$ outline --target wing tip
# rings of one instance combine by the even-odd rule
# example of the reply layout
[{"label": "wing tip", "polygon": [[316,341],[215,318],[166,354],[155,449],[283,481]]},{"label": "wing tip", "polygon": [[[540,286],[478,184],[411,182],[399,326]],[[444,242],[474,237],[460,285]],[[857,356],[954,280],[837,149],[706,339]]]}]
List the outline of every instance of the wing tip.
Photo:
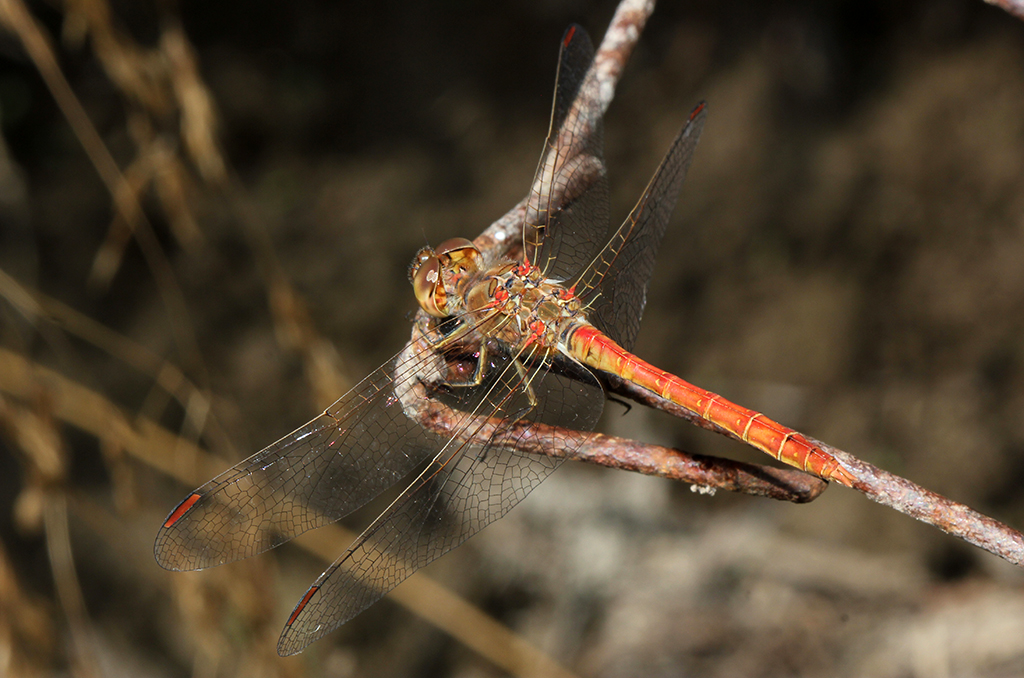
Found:
[{"label": "wing tip", "polygon": [[311,637],[307,634],[294,632],[293,625],[297,618],[306,607],[312,598],[320,589],[320,584],[313,584],[293,610],[286,623],[278,642],[277,649],[279,656],[291,656],[299,653],[320,636]]},{"label": "wing tip", "polygon": [[162,568],[169,571],[178,572],[192,571],[199,568],[190,567],[185,558],[180,558],[180,553],[175,553],[174,549],[165,548],[167,541],[162,533],[158,537],[154,545],[154,557],[158,565]]},{"label": "wing tip", "polygon": [[563,47],[568,47],[572,40],[576,32],[577,28],[580,27],[576,24],[570,24],[564,33],[562,43]]},{"label": "wing tip", "polygon": [[702,117],[706,115],[706,111],[708,104],[706,100],[701,100],[695,107],[691,112],[688,119],[688,123],[694,122],[697,118]]},{"label": "wing tip", "polygon": [[[187,550],[181,549],[179,540],[175,539],[173,529],[179,522],[199,501],[204,495],[198,492],[193,492],[176,507],[172,511],[163,523],[154,544],[154,556],[156,561],[162,568],[172,571],[187,571],[202,569],[201,565],[196,563]],[[176,543],[180,548],[175,548]]]}]

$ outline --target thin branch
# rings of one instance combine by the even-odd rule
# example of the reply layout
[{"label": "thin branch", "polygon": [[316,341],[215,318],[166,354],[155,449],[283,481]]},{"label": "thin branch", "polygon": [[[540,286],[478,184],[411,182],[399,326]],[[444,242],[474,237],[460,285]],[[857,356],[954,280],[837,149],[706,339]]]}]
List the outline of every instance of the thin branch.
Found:
[{"label": "thin branch", "polygon": [[901,477],[878,468],[842,450],[808,437],[813,442],[837,459],[857,479],[853,487],[874,501],[917,519],[1020,566],[1024,566],[1024,534],[967,506],[951,500]]},{"label": "thin branch", "polygon": [[721,489],[797,503],[806,503],[816,498],[828,486],[825,481],[797,470],[782,469],[702,455],[692,455],[682,451],[598,433],[573,431],[539,423],[521,420],[509,426],[505,420],[489,419],[467,425],[466,413],[457,412],[428,396],[422,385],[412,388],[415,399],[418,423],[443,436],[481,445],[490,444],[554,458],[569,459],[690,483],[698,488]]},{"label": "thin branch", "polygon": [[[587,461],[605,466],[681,480],[699,485],[794,501],[811,501],[825,488],[820,479],[796,481],[792,472],[712,458],[691,456],[678,451],[599,434],[563,430],[534,423],[487,422],[476,428],[476,437],[499,436],[499,442],[524,452]],[[1024,534],[978,512],[867,463],[843,451],[805,436],[837,459],[855,479],[851,486],[875,501],[934,526],[1018,565],[1024,565]],[[618,78],[653,7],[653,2],[621,2],[591,68],[597,71],[603,109],[610,103]],[[521,239],[521,230],[527,202],[526,198],[483,232],[475,241],[489,262],[503,256],[515,256]],[[737,439],[733,435],[695,413],[613,375],[601,374],[609,391],[683,418],[700,427]],[[425,387],[419,385],[409,390],[407,409],[424,427],[454,436],[453,413],[427,395]],[[986,0],[1017,16],[1024,18],[1024,0]],[[422,313],[407,348],[424,350],[420,327],[425,318]]]}]

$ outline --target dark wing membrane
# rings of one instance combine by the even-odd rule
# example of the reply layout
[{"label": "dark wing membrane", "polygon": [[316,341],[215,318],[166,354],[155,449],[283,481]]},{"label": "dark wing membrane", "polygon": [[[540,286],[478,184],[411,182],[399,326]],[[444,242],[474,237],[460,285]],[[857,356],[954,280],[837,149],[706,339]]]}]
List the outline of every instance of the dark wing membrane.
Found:
[{"label": "dark wing membrane", "polygon": [[576,294],[586,302],[593,302],[588,318],[595,326],[629,351],[632,347],[639,331],[641,317],[646,301],[646,295],[656,256],[688,170],[706,118],[706,104],[702,102],[693,111],[649,183],[641,198],[623,224],[615,232],[606,246],[582,273],[576,283]]},{"label": "dark wing membrane", "polygon": [[418,379],[438,379],[440,359],[433,350],[419,353],[403,352],[362,381],[320,416],[197,489],[171,513],[157,535],[154,553],[159,564],[171,570],[195,570],[242,559],[279,545],[311,529],[336,521],[380,494],[430,458],[443,444],[445,440],[418,425],[403,412],[403,402]]},{"label": "dark wing membrane", "polygon": [[524,246],[526,259],[541,269],[547,277],[562,280],[573,276],[593,257],[608,232],[608,182],[603,157],[603,113],[596,75],[589,71],[595,52],[584,28],[573,25],[567,30],[562,43],[549,131],[531,190],[524,220]]},{"label": "dark wing membrane", "polygon": [[[572,378],[539,369],[529,374],[517,369],[507,357],[493,360],[492,371],[497,375],[483,384],[488,393],[475,413],[463,413],[456,436],[387,510],[321,575],[296,607],[282,633],[277,650],[282,655],[294,654],[364,610],[417,570],[457,546],[514,507],[558,466],[561,460],[517,450],[522,445],[544,443],[570,449],[583,443],[580,431],[592,429],[601,413],[605,394],[590,372],[576,372]],[[532,421],[575,430],[555,432],[526,425]],[[464,442],[487,431],[491,442],[483,445]],[[531,409],[527,383],[539,402]],[[538,441],[536,437],[549,435],[551,440]]]}]

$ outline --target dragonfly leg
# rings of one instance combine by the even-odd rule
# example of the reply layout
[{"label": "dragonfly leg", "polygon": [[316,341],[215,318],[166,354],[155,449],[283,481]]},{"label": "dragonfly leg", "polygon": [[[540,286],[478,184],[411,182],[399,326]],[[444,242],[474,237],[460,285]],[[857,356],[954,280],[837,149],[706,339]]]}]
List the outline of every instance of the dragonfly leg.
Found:
[{"label": "dragonfly leg", "polygon": [[[528,373],[527,369],[523,363],[517,359],[514,363],[517,372],[522,382],[523,390],[527,397],[529,408],[522,408],[526,410],[515,418],[520,418],[530,411],[537,407],[539,402],[533,389],[531,383],[533,378]],[[535,376],[543,367],[543,363],[534,374]]]}]

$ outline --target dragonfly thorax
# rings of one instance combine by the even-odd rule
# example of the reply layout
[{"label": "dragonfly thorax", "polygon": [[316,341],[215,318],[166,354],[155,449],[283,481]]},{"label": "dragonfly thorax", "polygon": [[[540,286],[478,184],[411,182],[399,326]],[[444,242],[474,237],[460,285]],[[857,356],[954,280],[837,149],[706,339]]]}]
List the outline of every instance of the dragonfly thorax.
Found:
[{"label": "dragonfly thorax", "polygon": [[477,318],[484,328],[508,344],[516,346],[538,345],[550,350],[557,350],[584,317],[582,302],[557,281],[546,279],[540,269],[524,263],[507,262],[494,268],[468,287],[465,296],[465,310]]}]

